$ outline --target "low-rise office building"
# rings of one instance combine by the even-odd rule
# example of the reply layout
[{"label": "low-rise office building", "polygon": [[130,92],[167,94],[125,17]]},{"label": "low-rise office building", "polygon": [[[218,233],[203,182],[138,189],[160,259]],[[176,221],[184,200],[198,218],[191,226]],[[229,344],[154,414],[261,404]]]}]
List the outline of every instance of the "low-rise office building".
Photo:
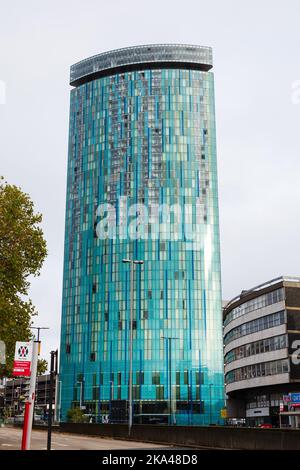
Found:
[{"label": "low-rise office building", "polygon": [[245,424],[252,426],[264,425],[300,427],[300,278],[281,277],[245,291],[227,303],[223,310],[224,314],[224,351],[225,387],[227,398],[227,413],[229,419],[244,420]]},{"label": "low-rise office building", "polygon": [[[16,416],[21,414],[24,412],[25,402],[28,396],[29,390],[29,378],[13,378],[11,379],[7,379],[4,390],[4,406],[10,416]],[[50,383],[50,374],[45,374],[47,375],[37,376],[36,387],[35,412],[44,418],[47,414],[49,401]],[[55,380],[54,383],[54,388],[53,397],[55,397]],[[53,409],[55,409],[55,404],[53,401]]]}]

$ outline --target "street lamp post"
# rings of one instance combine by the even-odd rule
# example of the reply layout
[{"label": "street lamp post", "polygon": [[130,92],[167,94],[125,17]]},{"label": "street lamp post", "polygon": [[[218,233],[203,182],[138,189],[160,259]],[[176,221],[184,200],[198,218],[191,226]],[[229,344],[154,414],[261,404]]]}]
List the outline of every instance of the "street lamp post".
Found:
[{"label": "street lamp post", "polygon": [[132,403],[132,380],[133,358],[133,291],[134,293],[133,284],[133,265],[141,265],[145,262],[143,260],[139,260],[123,259],[122,262],[125,263],[129,263],[130,267],[130,322],[129,320],[130,325],[129,358],[129,364],[130,362],[129,371],[129,394],[128,392],[129,398],[129,406],[128,429],[128,433],[130,437],[131,432],[133,416],[132,409],[133,408]]},{"label": "street lamp post", "polygon": [[169,408],[170,424],[174,424],[173,414],[172,409],[172,340],[178,340],[181,338],[177,337],[170,337],[162,336],[162,339],[166,339],[167,341],[168,346],[169,364]]},{"label": "street lamp post", "polygon": [[213,384],[210,383],[209,386],[209,403],[210,401],[209,414],[210,420],[209,424],[212,424],[212,388]]},{"label": "street lamp post", "polygon": [[[41,348],[40,334],[41,330],[48,330],[51,328],[47,327],[33,327],[33,326],[29,328],[33,330],[37,330],[36,340],[38,345],[38,356],[40,356]],[[35,396],[33,414],[33,423],[34,421],[35,413],[35,409],[37,401],[37,387],[36,385]]]},{"label": "street lamp post", "polygon": [[37,331],[37,341],[39,344],[40,340],[40,331],[43,330],[48,330],[51,328],[47,327],[30,327],[30,329],[38,330]]},{"label": "street lamp post", "polygon": [[61,388],[62,382],[63,381],[59,380],[59,375],[57,374],[56,378],[55,397],[55,420],[58,424],[60,421],[61,402]]},{"label": "street lamp post", "polygon": [[[52,416],[54,388],[54,381],[57,374],[58,368],[58,350],[54,351],[51,351],[50,356],[51,354],[50,369],[50,375],[49,394],[48,415],[48,427],[47,446],[47,450],[51,450],[52,425]],[[57,407],[57,402],[56,405]]]},{"label": "street lamp post", "polygon": [[83,381],[77,381],[77,384],[80,384],[80,411],[82,408],[82,399],[83,385]]}]

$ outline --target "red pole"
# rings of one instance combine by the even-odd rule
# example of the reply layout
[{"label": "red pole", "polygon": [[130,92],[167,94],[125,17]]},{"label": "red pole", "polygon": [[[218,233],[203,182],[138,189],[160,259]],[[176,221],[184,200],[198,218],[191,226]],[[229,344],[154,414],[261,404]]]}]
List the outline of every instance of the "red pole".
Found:
[{"label": "red pole", "polygon": [[30,409],[31,404],[28,400],[25,404],[24,420],[22,438],[22,443],[21,450],[28,450],[27,440],[28,434],[29,419]]}]

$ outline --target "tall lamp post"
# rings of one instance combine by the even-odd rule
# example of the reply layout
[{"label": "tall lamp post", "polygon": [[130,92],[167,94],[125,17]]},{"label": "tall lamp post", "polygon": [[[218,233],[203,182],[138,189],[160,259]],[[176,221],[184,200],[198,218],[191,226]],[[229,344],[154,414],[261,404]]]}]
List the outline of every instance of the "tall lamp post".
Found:
[{"label": "tall lamp post", "polygon": [[63,381],[59,380],[59,375],[57,374],[56,378],[55,397],[55,420],[58,424],[60,422],[61,402],[61,388],[62,382]]},{"label": "tall lamp post", "polygon": [[80,384],[80,410],[82,410],[82,403],[83,387],[83,380],[79,381],[77,381],[77,384]]},{"label": "tall lamp post", "polygon": [[[43,330],[48,330],[51,328],[47,327],[30,327],[30,329],[37,330],[37,342],[41,343],[40,342],[40,331]],[[40,354],[40,351],[39,352]]]},{"label": "tall lamp post", "polygon": [[212,389],[213,385],[211,382],[209,385],[209,401],[210,405],[209,410],[210,423],[208,424],[212,424]]},{"label": "tall lamp post", "polygon": [[169,408],[170,424],[174,424],[173,414],[172,409],[172,340],[178,340],[181,338],[177,337],[170,337],[162,336],[162,339],[166,339],[167,341],[168,348],[169,364]]},{"label": "tall lamp post", "polygon": [[130,437],[131,432],[133,416],[132,409],[133,408],[132,403],[132,380],[133,358],[133,291],[134,293],[133,284],[134,281],[133,276],[134,273],[133,270],[134,265],[141,265],[145,262],[142,260],[123,259],[122,262],[130,264],[130,320],[130,324],[129,359],[129,364],[130,362],[129,369],[129,406],[128,429],[128,433]]},{"label": "tall lamp post", "polygon": [[[54,381],[57,374],[58,368],[58,350],[54,351],[51,351],[50,356],[51,354],[50,369],[50,377],[49,396],[48,417],[48,427],[47,446],[47,450],[51,450],[51,446],[52,426],[52,413],[54,389]],[[57,402],[56,405],[57,407]]]}]

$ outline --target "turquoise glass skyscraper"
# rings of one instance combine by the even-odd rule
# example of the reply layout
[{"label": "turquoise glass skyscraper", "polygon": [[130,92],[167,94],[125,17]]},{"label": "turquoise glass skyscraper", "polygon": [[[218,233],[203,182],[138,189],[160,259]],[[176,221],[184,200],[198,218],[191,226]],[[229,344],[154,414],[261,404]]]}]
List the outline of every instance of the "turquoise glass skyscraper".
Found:
[{"label": "turquoise glass skyscraper", "polygon": [[[65,241],[60,371],[61,391],[61,419],[65,421],[69,408],[81,406],[94,422],[126,422],[128,418],[130,388],[133,400],[133,422],[138,423],[207,424],[221,422],[220,411],[224,404],[220,262],[214,94],[211,48],[185,45],[152,45],[126,48],[97,55],[71,66],[71,93]],[[124,259],[143,262],[143,264],[123,263]]]}]

